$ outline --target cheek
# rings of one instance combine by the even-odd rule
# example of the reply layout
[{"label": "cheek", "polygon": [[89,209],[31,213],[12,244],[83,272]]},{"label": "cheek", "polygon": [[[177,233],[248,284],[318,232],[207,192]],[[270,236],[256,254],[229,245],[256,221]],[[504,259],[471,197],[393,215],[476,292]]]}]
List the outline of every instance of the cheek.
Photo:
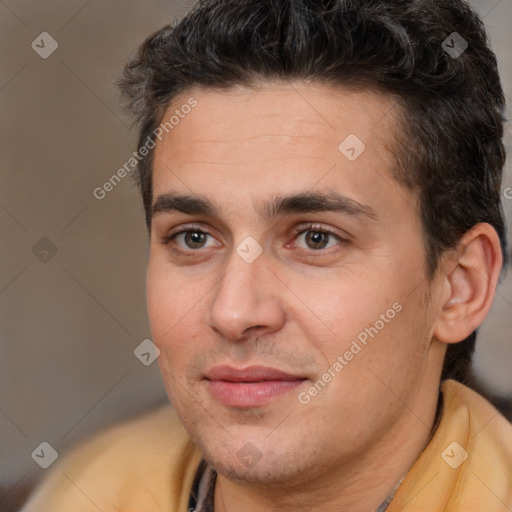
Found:
[{"label": "cheek", "polygon": [[389,317],[394,316],[393,304],[400,299],[400,292],[392,289],[392,283],[386,283],[374,276],[363,276],[351,272],[343,271],[334,278],[312,284],[310,280],[296,281],[294,287],[294,292],[297,297],[305,299],[297,307],[297,313],[311,328],[321,326],[323,331],[334,339],[351,339],[378,320],[381,314],[385,314],[390,309]]},{"label": "cheek", "polygon": [[162,352],[167,351],[172,343],[178,347],[183,345],[180,341],[190,337],[190,333],[185,335],[189,328],[190,320],[193,316],[196,309],[201,306],[194,299],[193,286],[186,286],[178,276],[150,262],[148,268],[146,283],[146,296],[148,317],[154,342]]},{"label": "cheek", "polygon": [[310,282],[304,281],[293,290],[297,295],[306,297],[306,305],[301,305],[296,311],[303,333],[316,345],[316,349],[322,356],[322,360],[332,362],[349,351],[350,365],[353,369],[365,367],[386,373],[392,368],[401,373],[409,372],[411,368],[425,363],[426,334],[425,325],[420,325],[419,318],[426,314],[421,309],[418,293],[412,293],[406,284],[413,281],[414,271],[410,271],[409,280],[397,272],[384,272],[376,270],[373,275],[350,272],[340,273],[339,277],[333,280],[325,280],[312,287]]},{"label": "cheek", "polygon": [[164,273],[158,272],[154,269],[154,265],[149,264],[148,269],[146,283],[146,297],[148,317],[152,334],[157,343],[172,326],[172,322],[175,311],[172,298],[173,294],[171,284]]}]

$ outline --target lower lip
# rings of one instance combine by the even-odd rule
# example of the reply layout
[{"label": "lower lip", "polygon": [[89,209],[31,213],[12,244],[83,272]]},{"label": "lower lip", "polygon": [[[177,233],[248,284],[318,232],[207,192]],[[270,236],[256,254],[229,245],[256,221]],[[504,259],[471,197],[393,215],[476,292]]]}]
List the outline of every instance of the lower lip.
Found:
[{"label": "lower lip", "polygon": [[220,380],[214,381],[206,381],[208,385],[210,392],[214,398],[226,406],[237,407],[254,407],[264,405],[269,402],[275,397],[285,394],[302,384],[305,380],[284,380],[249,382],[232,382]]}]

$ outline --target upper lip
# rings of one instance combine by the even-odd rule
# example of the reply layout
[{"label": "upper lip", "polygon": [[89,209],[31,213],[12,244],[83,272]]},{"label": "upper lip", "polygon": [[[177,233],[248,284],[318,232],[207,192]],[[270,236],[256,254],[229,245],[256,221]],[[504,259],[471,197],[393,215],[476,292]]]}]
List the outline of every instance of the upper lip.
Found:
[{"label": "upper lip", "polygon": [[290,374],[274,368],[262,366],[252,366],[241,369],[239,369],[226,365],[212,367],[205,375],[205,378],[209,380],[221,380],[233,382],[252,382],[278,380],[302,380],[306,377]]}]

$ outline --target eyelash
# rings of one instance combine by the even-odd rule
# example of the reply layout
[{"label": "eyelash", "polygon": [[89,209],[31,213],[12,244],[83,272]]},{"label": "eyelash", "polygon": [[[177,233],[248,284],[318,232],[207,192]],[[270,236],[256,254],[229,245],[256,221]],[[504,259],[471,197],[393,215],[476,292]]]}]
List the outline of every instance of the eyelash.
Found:
[{"label": "eyelash", "polygon": [[[291,230],[295,240],[300,235],[311,231],[326,234],[336,238],[339,243],[342,244],[349,243],[347,239],[343,238],[332,230],[314,223],[310,223],[304,225],[296,226]],[[211,236],[211,233],[198,226],[191,225],[177,232],[166,235],[162,238],[161,243],[165,246],[170,246],[171,242],[177,237],[182,234],[193,232]],[[201,248],[197,249],[188,249],[186,250],[170,247],[170,250],[175,253],[182,255],[186,254],[193,257],[201,257]],[[324,249],[300,249],[298,250],[306,251],[320,255],[328,253],[330,248]]]}]

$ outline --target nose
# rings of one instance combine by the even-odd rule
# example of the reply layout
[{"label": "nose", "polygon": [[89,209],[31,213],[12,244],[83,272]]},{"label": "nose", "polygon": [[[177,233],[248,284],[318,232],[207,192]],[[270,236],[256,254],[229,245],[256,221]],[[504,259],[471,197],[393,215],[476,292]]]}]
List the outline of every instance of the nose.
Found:
[{"label": "nose", "polygon": [[209,326],[223,337],[233,340],[241,340],[249,336],[262,336],[277,331],[284,325],[286,317],[284,306],[279,297],[279,282],[267,267],[263,253],[255,262],[247,263],[234,251],[229,261],[226,274],[219,282],[208,311],[207,320]]}]

